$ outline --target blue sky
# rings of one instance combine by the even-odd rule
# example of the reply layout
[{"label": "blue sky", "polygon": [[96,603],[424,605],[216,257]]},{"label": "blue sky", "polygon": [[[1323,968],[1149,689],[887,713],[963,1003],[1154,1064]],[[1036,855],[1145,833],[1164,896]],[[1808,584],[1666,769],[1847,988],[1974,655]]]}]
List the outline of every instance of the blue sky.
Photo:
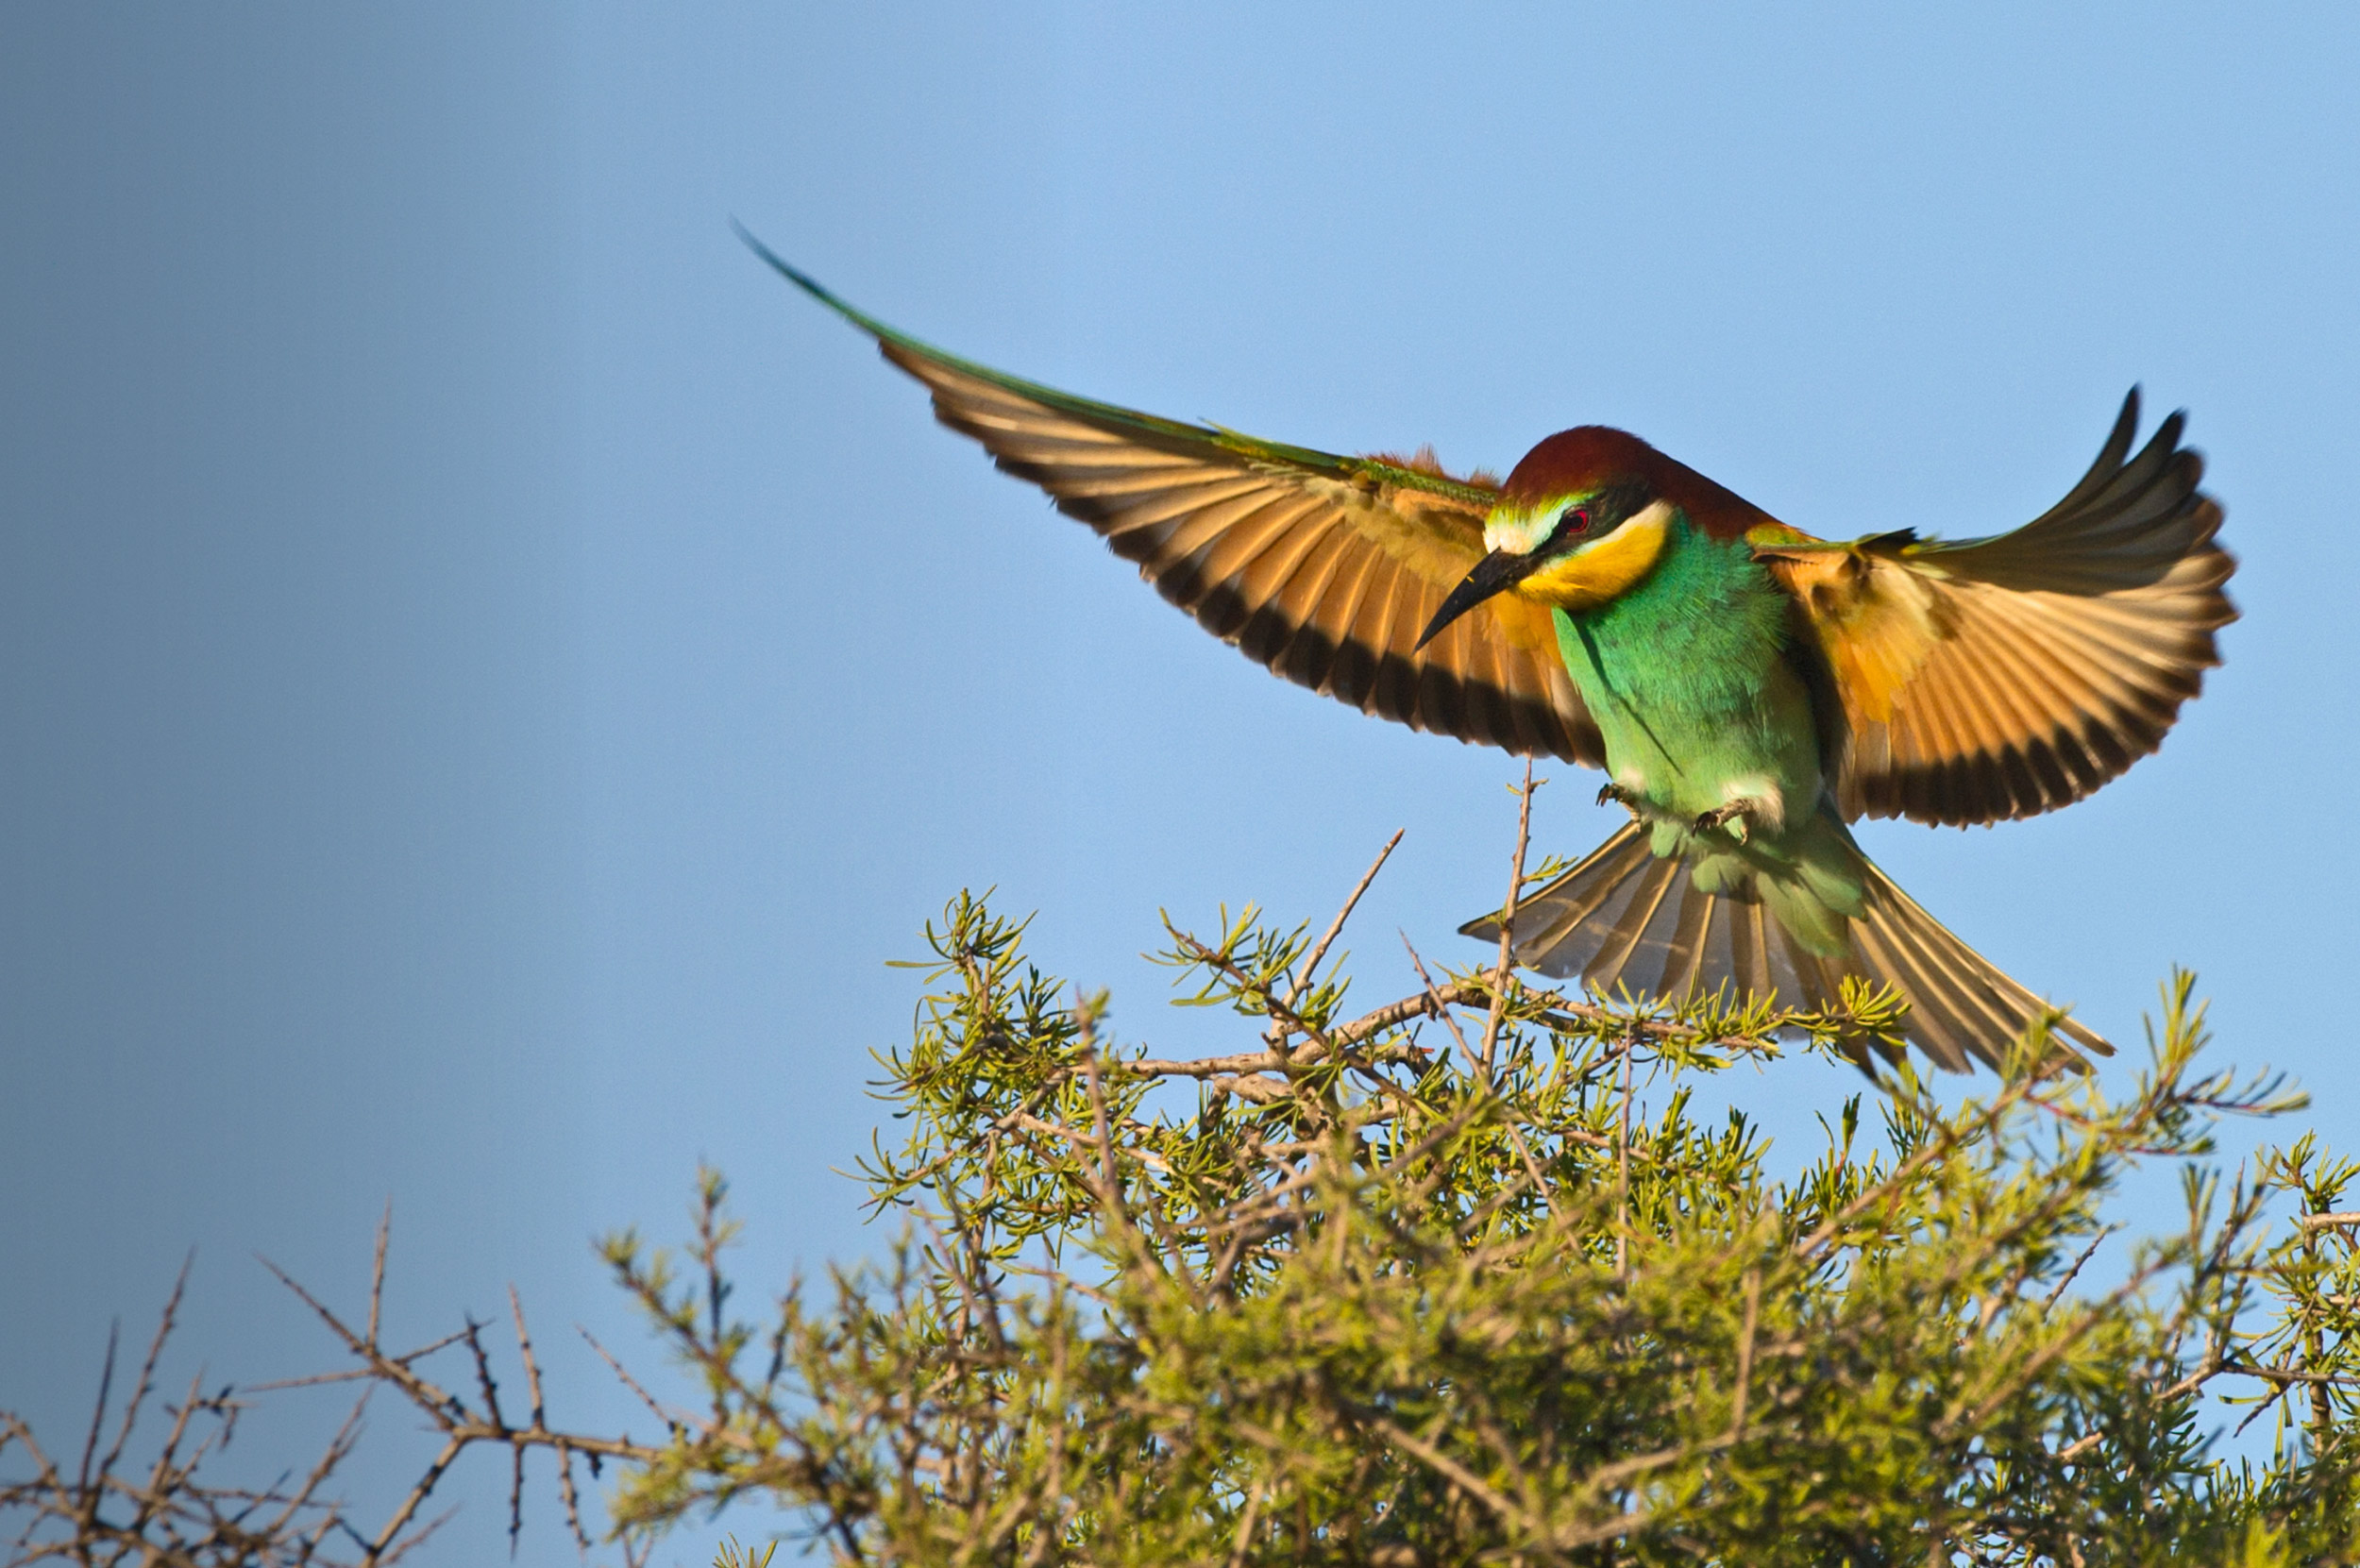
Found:
[{"label": "blue sky", "polygon": [[[2226,661],[2159,755],[2068,813],[1985,832],[1872,824],[1863,842],[1909,890],[2005,968],[2130,1042],[2171,964],[2197,968],[2228,1060],[2296,1071],[2332,1141],[2360,1145],[2341,989],[2352,964],[2355,531],[2346,470],[2360,412],[2359,17],[2348,8],[1188,7],[171,8],[46,5],[0,9],[0,1400],[55,1422],[88,1397],[110,1315],[141,1325],[195,1244],[189,1353],[240,1381],[318,1367],[329,1347],[248,1258],[255,1252],[355,1303],[376,1214],[393,1201],[396,1323],[424,1338],[520,1286],[551,1340],[572,1321],[635,1343],[585,1244],[616,1224],[669,1230],[700,1157],[730,1171],[750,1219],[750,1287],[877,1245],[841,1178],[877,1120],[868,1054],[907,1030],[918,927],[963,885],[1028,910],[1046,967],[1114,992],[1118,1031],[1177,1051],[1215,1044],[1220,1020],[1165,1008],[1156,911],[1206,921],[1222,900],[1322,919],[1393,829],[1408,836],[1354,927],[1367,997],[1408,985],[1396,931],[1437,956],[1500,891],[1513,822],[1507,759],[1371,721],[1268,677],[1164,606],[1092,538],[929,421],[920,393],[735,244],[732,215],[858,304],[952,349],[1083,393],[1340,451],[1416,447],[1498,468],[1563,425],[1621,424],[1811,531],[1992,532],[2037,514],[2082,473],[2128,385],[2190,415],[2241,565]],[[1838,1071],[1791,1064],[1736,1096],[1794,1137],[1852,1087]],[[1543,847],[1580,851],[1608,830],[1589,778],[1562,770],[1538,812]],[[627,1423],[586,1354],[565,1352],[557,1414]],[[497,1546],[497,1478],[482,1478],[442,1554],[458,1562]],[[525,1560],[571,1560],[542,1497]]]}]

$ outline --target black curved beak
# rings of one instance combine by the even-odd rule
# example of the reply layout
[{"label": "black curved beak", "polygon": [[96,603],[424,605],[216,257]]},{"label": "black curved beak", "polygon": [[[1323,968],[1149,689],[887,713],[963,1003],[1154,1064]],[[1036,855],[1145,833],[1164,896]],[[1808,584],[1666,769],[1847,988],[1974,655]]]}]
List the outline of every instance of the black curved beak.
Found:
[{"label": "black curved beak", "polygon": [[1446,598],[1422,633],[1412,651],[1418,650],[1466,612],[1529,575],[1540,563],[1532,556],[1495,550],[1486,555]]}]

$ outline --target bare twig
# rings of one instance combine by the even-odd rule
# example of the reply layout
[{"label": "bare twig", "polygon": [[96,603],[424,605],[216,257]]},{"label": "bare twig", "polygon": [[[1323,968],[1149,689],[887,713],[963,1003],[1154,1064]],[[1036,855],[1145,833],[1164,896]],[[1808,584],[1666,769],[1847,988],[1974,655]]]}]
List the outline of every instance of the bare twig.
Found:
[{"label": "bare twig", "polygon": [[[126,1403],[114,1440],[96,1471],[102,1476],[114,1473],[146,1398],[153,1390],[156,1372],[165,1345],[175,1326],[194,1261],[194,1251],[184,1257],[141,1368],[130,1397]],[[87,1447],[83,1458],[83,1484],[91,1482],[90,1455]],[[93,1419],[93,1438],[98,1421],[103,1418],[105,1394],[102,1381],[101,1405]],[[110,1371],[115,1340],[110,1330],[109,1362]],[[185,1427],[185,1412],[175,1430]]]},{"label": "bare twig", "polygon": [[[449,1514],[424,1520],[423,1509],[458,1456],[480,1442],[510,1449],[512,1475],[520,1478],[524,1450],[548,1446],[560,1452],[577,1543],[591,1547],[570,1483],[571,1454],[650,1462],[659,1452],[619,1440],[551,1430],[542,1402],[538,1364],[524,1331],[521,1306],[511,1293],[534,1396],[531,1425],[518,1428],[501,1416],[480,1326],[472,1322],[455,1338],[468,1340],[482,1404],[477,1408],[442,1389],[415,1370],[424,1351],[391,1354],[376,1334],[360,1334],[278,1270],[277,1273],[362,1363],[357,1375],[369,1385],[308,1467],[260,1488],[212,1484],[201,1468],[226,1445],[244,1405],[225,1389],[208,1396],[197,1374],[179,1402],[162,1407],[171,1418],[143,1474],[126,1475],[122,1465],[185,1296],[189,1270],[184,1264],[112,1440],[102,1453],[92,1439],[72,1479],[59,1472],[20,1419],[0,1411],[0,1449],[14,1442],[32,1458],[32,1479],[0,1482],[0,1510],[21,1511],[27,1521],[16,1544],[33,1555],[10,1561],[141,1562],[166,1568],[233,1562],[256,1568],[386,1568],[430,1538]],[[365,1531],[325,1488],[355,1452],[370,1393],[385,1383],[395,1386],[441,1430],[444,1442],[383,1522]],[[381,1223],[369,1291],[373,1306],[381,1301],[385,1230]],[[511,1549],[520,1527],[521,1492],[511,1490]],[[326,1376],[278,1383],[281,1389],[329,1381]],[[111,1404],[102,1391],[98,1417],[103,1424]],[[104,1382],[111,1386],[113,1352],[110,1347]]]},{"label": "bare twig", "polygon": [[1420,994],[1376,1009],[1332,1031],[1339,1040],[1353,1044],[1416,1018],[1441,1016],[1445,1008],[1487,995],[1487,987],[1454,984],[1436,986],[1429,980]]},{"label": "bare twig", "polygon": [[362,1560],[364,1565],[382,1561],[396,1539],[424,1503],[450,1464],[466,1446],[464,1440],[453,1434],[430,1462],[424,1473],[370,1543]]},{"label": "bare twig", "polygon": [[1263,1506],[1268,1496],[1268,1485],[1264,1484],[1254,1488],[1241,1513],[1228,1560],[1228,1568],[1242,1568]]},{"label": "bare twig", "polygon": [[2101,1245],[2121,1227],[2110,1224],[2100,1228],[2080,1254],[2043,1300],[2042,1307],[2044,1312],[2054,1307]]},{"label": "bare twig", "polygon": [[1760,1268],[1749,1269],[1745,1277],[1745,1313],[1741,1336],[1729,1441],[1736,1442],[1745,1430],[1757,1333],[1762,1280]]},{"label": "bare twig", "polygon": [[1470,1067],[1482,1071],[1488,1080],[1488,1064],[1469,1043],[1451,1011],[1442,992],[1437,988],[1421,957],[1405,932],[1400,935],[1403,944],[1424,988],[1423,999],[1431,1015],[1442,1021]]},{"label": "bare twig", "polygon": [[1372,1411],[1363,1416],[1372,1429],[1391,1442],[1408,1452],[1496,1515],[1535,1536],[1545,1534],[1543,1524],[1430,1442],[1412,1435],[1384,1415]]},{"label": "bare twig", "polygon": [[1299,1005],[1305,992],[1312,984],[1318,969],[1331,946],[1340,934],[1358,902],[1371,886],[1407,830],[1397,830],[1382,848],[1338,911],[1330,925],[1308,953],[1288,995],[1287,1003],[1290,1008]]},{"label": "bare twig", "polygon": [[1627,1283],[1628,1273],[1630,1226],[1628,1213],[1630,1145],[1630,1126],[1633,1094],[1633,1051],[1627,1043],[1622,1054],[1618,1132],[1615,1139],[1618,1172],[1615,1266],[1618,1282]]},{"label": "bare twig", "polygon": [[1487,1074],[1492,1066],[1512,974],[1513,929],[1520,900],[1528,846],[1532,796],[1537,786],[1531,762],[1527,758],[1519,793],[1519,816],[1509,885],[1500,919],[1501,932],[1492,996],[1482,1037],[1481,1055]]},{"label": "bare twig", "polygon": [[380,1217],[376,1233],[368,1299],[369,1305],[365,1342],[372,1350],[379,1344],[382,1296],[389,1243],[392,1202],[389,1196]]},{"label": "bare twig", "polygon": [[[682,1425],[679,1419],[667,1411],[634,1379],[624,1366],[583,1326],[577,1324],[577,1330],[617,1377],[669,1430],[679,1430]],[[584,1452],[595,1451],[585,1447]]]}]

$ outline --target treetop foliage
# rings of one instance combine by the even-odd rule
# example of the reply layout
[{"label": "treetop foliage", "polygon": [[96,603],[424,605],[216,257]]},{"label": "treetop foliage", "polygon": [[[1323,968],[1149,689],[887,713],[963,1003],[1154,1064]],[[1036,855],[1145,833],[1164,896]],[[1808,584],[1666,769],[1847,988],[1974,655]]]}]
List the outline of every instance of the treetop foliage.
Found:
[{"label": "treetop foliage", "polygon": [[[2311,1223],[2272,1243],[2265,1206],[2284,1192],[2310,1215],[2331,1212],[2354,1171],[2303,1140],[2235,1176],[2208,1165],[2217,1120],[2294,1108],[2281,1083],[2198,1068],[2206,1031],[2187,976],[2173,979],[2145,1073],[2116,1100],[2042,1038],[2028,1040],[1998,1087],[1946,1106],[1905,1062],[1881,1072],[1869,1133],[1856,1094],[1829,1126],[1826,1151],[1789,1180],[1765,1173],[1763,1137],[1740,1111],[1710,1123],[1693,1109],[1701,1084],[1792,1048],[1844,1052],[1893,1031],[1895,998],[1853,994],[1839,1015],[1778,1014],[1715,998],[1682,1010],[1606,1005],[1470,970],[1355,1017],[1325,936],[1224,911],[1210,939],[1171,926],[1167,952],[1190,1003],[1237,1013],[1253,1043],[1226,1057],[1160,1061],[1104,1038],[1105,998],[1077,995],[1024,960],[1021,926],[962,896],[936,925],[911,1044],[879,1057],[901,1136],[879,1140],[862,1172],[877,1208],[903,1210],[913,1228],[888,1266],[838,1272],[826,1301],[791,1291],[769,1330],[723,1344],[706,1327],[727,1228],[715,1179],[698,1222],[702,1296],[626,1235],[608,1257],[708,1380],[710,1413],[625,1490],[620,1516],[652,1525],[754,1490],[798,1509],[844,1560],[921,1562],[2048,1563],[2343,1560],[2355,1545],[2352,1229]],[[2108,1199],[2160,1163],[2179,1172],[2185,1226],[2127,1247],[2103,1289],[2082,1277],[2111,1232]],[[2217,1456],[2217,1395],[2276,1420],[2267,1464]]]},{"label": "treetop foliage", "polygon": [[[2303,1138],[2233,1172],[2214,1158],[2218,1122],[2300,1105],[2280,1081],[2200,1066],[2206,1026],[2185,974],[2166,985],[2145,1071],[2117,1097],[2036,1030],[2000,1077],[1950,1103],[1867,1045],[1894,1040],[1898,999],[1855,991],[1826,1014],[1781,1013],[1719,997],[1678,1008],[1599,1002],[1522,983],[1503,967],[1418,972],[1415,993],[1356,1013],[1334,944],[1360,890],[1322,932],[1224,910],[1209,937],[1166,922],[1184,1001],[1237,1016],[1239,1050],[1205,1059],[1159,1059],[1109,1036],[1106,997],[1076,992],[1026,959],[1022,924],[963,894],[932,928],[910,1041],[877,1057],[891,1121],[858,1172],[874,1208],[905,1227],[886,1260],[789,1288],[761,1323],[736,1314],[723,1254],[738,1231],[717,1173],[700,1177],[691,1242],[666,1251],[623,1232],[603,1252],[699,1391],[649,1442],[550,1429],[534,1392],[531,1421],[500,1416],[478,1324],[468,1329],[483,1396],[471,1402],[425,1382],[418,1363],[321,1308],[371,1378],[433,1414],[454,1453],[471,1444],[548,1449],[616,1462],[615,1537],[636,1557],[665,1529],[751,1497],[785,1509],[838,1560],[922,1564],[2021,1564],[2347,1562],[2360,1550],[2360,1216],[2337,1210],[2358,1168]],[[1779,1177],[1751,1120],[1698,1108],[1718,1076],[1797,1051],[1839,1054],[1876,1071],[1824,1124],[1825,1149]],[[2166,1235],[2121,1238],[2110,1206],[2130,1183],[2177,1180],[2185,1221]],[[39,1508],[38,1489],[0,1494],[0,1508]],[[53,1464],[50,1497],[79,1495]]]}]

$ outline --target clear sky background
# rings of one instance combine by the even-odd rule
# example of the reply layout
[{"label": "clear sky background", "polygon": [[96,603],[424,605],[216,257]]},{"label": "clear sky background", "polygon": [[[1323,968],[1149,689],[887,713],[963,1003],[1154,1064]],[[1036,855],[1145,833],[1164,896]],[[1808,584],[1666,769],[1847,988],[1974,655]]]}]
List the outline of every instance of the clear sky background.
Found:
[{"label": "clear sky background", "polygon": [[[2228,1061],[2296,1071],[2331,1139],[2360,1147],[2351,1033],[2360,558],[2350,479],[2360,399],[2360,12],[2349,7],[1087,7],[9,6],[0,9],[0,1398],[64,1434],[93,1391],[110,1317],[141,1335],[188,1248],[198,1249],[181,1369],[244,1382],[328,1365],[332,1346],[250,1258],[261,1252],[353,1308],[379,1207],[394,1204],[392,1327],[423,1340],[522,1290],[550,1351],[555,1417],[632,1423],[567,1324],[639,1346],[587,1243],[622,1223],[675,1235],[700,1158],[736,1178],[750,1305],[793,1271],[878,1247],[843,1178],[878,1120],[868,1052],[906,1034],[919,925],[960,887],[996,885],[1051,970],[1114,988],[1118,1031],[1177,1051],[1215,1045],[1223,1020],[1166,1008],[1156,910],[1207,921],[1223,899],[1323,919],[1389,833],[1408,834],[1355,927],[1369,1001],[1409,985],[1397,930],[1438,957],[1501,890],[1513,823],[1506,757],[1383,725],[1270,678],[1172,612],[1091,537],[930,421],[921,394],[735,243],[732,214],[855,302],[952,349],[1076,391],[1339,451],[1437,445],[1448,463],[1505,467],[1540,435],[1582,421],[1625,425],[1805,530],[1985,533],[2029,520],[2081,475],[2130,383],[2191,416],[2241,565],[2226,660],[2158,756],[2070,812],[1985,832],[1871,824],[1869,851],[1983,953],[2131,1046],[2170,965],[2198,969]],[[1793,1149],[1852,1080],[1800,1062],[1735,1086]],[[482,1561],[501,1546],[501,1478],[487,1460],[434,1561]],[[1543,848],[1581,851],[1612,825],[1562,768],[1537,814]],[[528,1498],[527,1562],[572,1561],[546,1489]],[[242,1436],[256,1463],[309,1439],[291,1416]],[[379,1459],[419,1446],[389,1405]]]}]

